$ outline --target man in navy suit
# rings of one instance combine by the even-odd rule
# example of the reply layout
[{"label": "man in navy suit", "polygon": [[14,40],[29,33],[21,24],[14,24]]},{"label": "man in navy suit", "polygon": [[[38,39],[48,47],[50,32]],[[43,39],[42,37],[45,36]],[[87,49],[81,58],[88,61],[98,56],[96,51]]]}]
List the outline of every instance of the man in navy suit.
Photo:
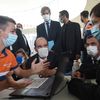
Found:
[{"label": "man in navy suit", "polygon": [[44,20],[45,21],[41,24],[37,26],[37,37],[45,37],[43,38],[47,39],[49,47],[49,50],[55,50],[53,51],[58,52],[60,49],[59,45],[60,37],[61,28],[60,23],[56,21],[52,21],[50,18],[51,13],[50,8],[45,6],[45,8],[44,6],[41,10],[41,14]]}]

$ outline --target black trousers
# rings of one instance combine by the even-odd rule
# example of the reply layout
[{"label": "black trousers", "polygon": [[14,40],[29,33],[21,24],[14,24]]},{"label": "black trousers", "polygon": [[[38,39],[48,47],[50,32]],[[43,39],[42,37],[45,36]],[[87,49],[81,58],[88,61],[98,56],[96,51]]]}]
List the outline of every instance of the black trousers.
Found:
[{"label": "black trousers", "polygon": [[73,60],[69,58],[69,57],[64,55],[63,57],[63,54],[60,58],[58,66],[59,66],[59,70],[64,73],[68,73],[72,71],[73,61]]},{"label": "black trousers", "polygon": [[100,100],[100,86],[90,83],[85,83],[81,80],[76,78],[74,78],[69,82],[68,87],[69,92],[77,97],[81,100]]}]

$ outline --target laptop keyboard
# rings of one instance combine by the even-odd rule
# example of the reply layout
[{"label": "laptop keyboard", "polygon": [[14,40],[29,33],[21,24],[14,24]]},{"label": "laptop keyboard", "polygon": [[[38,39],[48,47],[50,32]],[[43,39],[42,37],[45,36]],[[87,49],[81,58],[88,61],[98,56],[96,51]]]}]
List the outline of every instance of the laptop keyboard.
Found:
[{"label": "laptop keyboard", "polygon": [[38,88],[49,78],[43,78],[37,77],[33,78],[35,77],[29,79],[33,80],[32,81],[32,84],[29,85],[25,88]]},{"label": "laptop keyboard", "polygon": [[25,88],[38,88],[49,78],[41,78],[35,75],[28,78],[29,79],[26,78],[27,79],[24,78],[17,81],[17,83],[22,81],[22,82],[26,80],[28,80],[28,79],[32,81],[32,83]]}]

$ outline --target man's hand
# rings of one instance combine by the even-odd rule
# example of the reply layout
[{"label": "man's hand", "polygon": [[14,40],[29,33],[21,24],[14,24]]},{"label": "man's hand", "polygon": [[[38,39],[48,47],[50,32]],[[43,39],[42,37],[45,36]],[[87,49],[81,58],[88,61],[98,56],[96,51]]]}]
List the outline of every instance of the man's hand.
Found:
[{"label": "man's hand", "polygon": [[79,78],[81,78],[81,73],[78,71],[77,71],[73,73],[72,77]]},{"label": "man's hand", "polygon": [[80,55],[78,54],[76,54],[75,58],[76,56],[75,60],[76,60],[80,59]]},{"label": "man's hand", "polygon": [[53,75],[55,75],[57,70],[55,68],[53,69],[48,69],[48,68],[40,72],[40,76],[45,77],[49,77]]},{"label": "man's hand", "polygon": [[32,74],[38,74],[42,71],[46,69],[47,69],[50,64],[50,62],[47,62],[47,60],[42,61],[44,62],[40,62],[36,64],[35,65],[36,59],[32,62],[31,66],[32,72]]},{"label": "man's hand", "polygon": [[28,79],[21,79],[17,81],[14,80],[12,76],[13,72],[14,71],[10,71],[6,76],[7,80],[8,83],[6,83],[10,86],[8,87],[12,87],[18,89],[23,88],[27,86],[32,83],[32,81]]}]

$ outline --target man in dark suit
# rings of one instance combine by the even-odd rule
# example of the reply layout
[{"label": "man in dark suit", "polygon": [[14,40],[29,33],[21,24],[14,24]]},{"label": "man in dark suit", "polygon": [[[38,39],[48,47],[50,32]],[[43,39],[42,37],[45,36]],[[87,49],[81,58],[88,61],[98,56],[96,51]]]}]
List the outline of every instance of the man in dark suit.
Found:
[{"label": "man in dark suit", "polygon": [[75,60],[79,59],[80,55],[80,48],[81,38],[81,34],[80,27],[78,23],[72,22],[69,20],[69,13],[65,10],[63,10],[59,12],[59,18],[61,23],[64,23],[62,27],[61,36],[61,44],[60,44],[62,47],[62,53],[64,60],[62,60],[66,62],[64,62],[65,64],[65,73],[67,73],[71,71],[72,70],[73,60],[77,59]]},{"label": "man in dark suit", "polygon": [[26,67],[29,68],[30,68],[32,63],[34,59],[36,59],[36,63],[43,62],[46,58],[49,63],[50,61],[50,66],[47,67],[49,68],[44,69],[46,70],[41,71],[40,75],[45,76],[43,77],[47,77],[55,74],[58,66],[57,57],[56,58],[57,55],[53,52],[50,51],[49,53],[48,48],[48,44],[46,39],[42,37],[40,37],[36,39],[34,44],[35,48],[35,49],[37,53],[28,59],[26,63]]},{"label": "man in dark suit", "polygon": [[[87,72],[89,75],[89,71],[90,73],[92,69],[92,73],[94,70],[94,73],[96,73],[95,77],[96,81],[96,84],[92,83],[85,83],[84,80],[82,80],[79,76],[78,78],[74,78],[70,81],[68,85],[68,89],[70,93],[76,96],[81,100],[100,100],[100,38],[96,37],[98,36],[93,37],[95,36],[90,36],[86,38],[86,43],[87,51],[88,55],[90,55],[92,59],[92,67],[91,65],[89,69],[89,67],[87,68],[86,69],[86,65],[83,71],[86,76]],[[91,19],[94,23],[93,22],[93,27],[95,27],[95,25],[99,25],[98,26],[100,32],[100,25],[99,27],[100,23],[100,3],[97,4],[97,5],[93,7],[90,14],[91,18]],[[86,62],[88,65],[88,63],[91,64],[90,62]],[[97,31],[96,29],[95,31]]]},{"label": "man in dark suit", "polygon": [[52,21],[50,18],[51,13],[50,8],[49,8],[45,6],[45,8],[44,6],[41,10],[41,14],[44,20],[44,23],[41,24],[37,26],[37,37],[44,37],[46,40],[47,38],[47,40],[49,44],[48,44],[50,51],[51,49],[57,52],[59,51],[57,50],[60,50],[59,46],[59,42],[58,42],[60,37],[58,36],[60,36],[61,28],[60,23],[56,21]]},{"label": "man in dark suit", "polygon": [[20,50],[18,49],[23,48],[28,56],[30,56],[31,53],[29,45],[27,40],[24,34],[23,35],[21,30],[17,28],[16,31],[16,33],[18,37],[16,41],[13,45],[8,48],[15,54],[17,50]]},{"label": "man in dark suit", "polygon": [[[98,100],[100,99],[100,97],[99,98],[99,99],[96,99],[96,95],[99,93],[100,96],[100,91],[99,85],[100,87],[100,42],[99,44],[100,39],[99,42],[95,37],[91,36],[88,36],[86,39],[87,52],[89,56],[90,55],[92,59],[88,58],[90,59],[81,65],[79,70],[75,72],[72,79],[69,83],[68,86],[69,92],[78,97],[79,98],[81,99],[79,100]],[[83,80],[90,79],[96,79],[96,83],[97,85],[90,83],[84,83],[86,82],[82,80],[85,79]],[[97,87],[98,89],[99,87],[99,91],[98,90]],[[97,94],[94,94],[96,93],[97,93]]]},{"label": "man in dark suit", "polygon": [[[86,79],[95,79],[96,77],[96,71],[98,67],[98,63],[100,63],[99,58],[98,56],[96,60],[96,56],[95,58],[97,52],[98,52],[96,47],[95,44],[96,46],[96,41],[95,36],[94,38],[91,34],[90,36],[87,36],[86,41],[86,45],[85,43],[86,47],[86,50],[88,55],[86,57],[83,63],[81,64],[80,69],[75,72],[74,71],[73,77],[76,77]],[[93,45],[91,44],[94,43]]]},{"label": "man in dark suit", "polygon": [[26,37],[23,32],[23,25],[21,23],[17,23],[16,26],[16,32],[19,30],[17,30],[18,28],[21,32],[22,33],[19,32],[17,33],[20,33],[20,36],[22,34],[24,41],[24,42],[26,46],[27,47],[23,47],[23,48],[29,57],[31,54],[31,52],[30,47],[28,43],[28,41]]}]

